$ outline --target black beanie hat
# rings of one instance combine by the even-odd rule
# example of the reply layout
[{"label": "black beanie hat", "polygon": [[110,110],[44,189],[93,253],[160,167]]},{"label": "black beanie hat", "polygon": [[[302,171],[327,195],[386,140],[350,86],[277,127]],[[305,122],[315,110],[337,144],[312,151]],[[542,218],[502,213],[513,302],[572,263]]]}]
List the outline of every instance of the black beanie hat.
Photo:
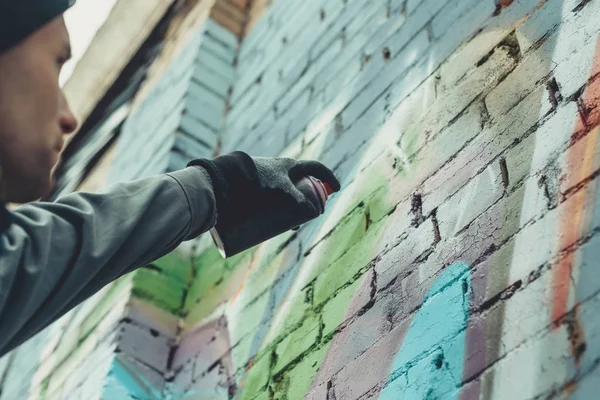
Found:
[{"label": "black beanie hat", "polygon": [[4,51],[14,46],[24,39],[29,35],[49,22],[54,18],[63,13],[74,4],[76,0],[0,0],[0,51]]}]

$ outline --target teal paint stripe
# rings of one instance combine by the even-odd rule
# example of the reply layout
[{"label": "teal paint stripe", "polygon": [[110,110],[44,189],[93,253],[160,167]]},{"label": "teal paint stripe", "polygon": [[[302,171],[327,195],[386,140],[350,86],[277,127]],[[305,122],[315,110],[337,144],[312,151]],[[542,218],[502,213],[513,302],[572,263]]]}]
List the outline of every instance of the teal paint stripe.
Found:
[{"label": "teal paint stripe", "polygon": [[462,262],[456,262],[445,270],[430,289],[419,311],[413,321],[399,351],[394,360],[392,371],[388,384],[382,391],[379,398],[383,400],[403,399],[412,400],[431,398],[458,399],[463,372],[463,368],[470,288],[470,271],[468,265]]}]

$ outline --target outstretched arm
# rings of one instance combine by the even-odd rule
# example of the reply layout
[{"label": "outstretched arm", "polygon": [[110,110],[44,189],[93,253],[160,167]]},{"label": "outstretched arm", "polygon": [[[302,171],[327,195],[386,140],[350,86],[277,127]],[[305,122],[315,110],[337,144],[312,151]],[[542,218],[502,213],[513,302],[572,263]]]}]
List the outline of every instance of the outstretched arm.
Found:
[{"label": "outstretched arm", "polygon": [[39,203],[21,206],[12,213],[13,223],[0,239],[0,356],[15,348],[115,279],[168,253],[185,240],[191,239],[211,229],[216,221],[216,204],[210,177],[202,167],[193,166],[180,171],[113,186],[101,194],[79,193],[71,194],[53,203]]}]

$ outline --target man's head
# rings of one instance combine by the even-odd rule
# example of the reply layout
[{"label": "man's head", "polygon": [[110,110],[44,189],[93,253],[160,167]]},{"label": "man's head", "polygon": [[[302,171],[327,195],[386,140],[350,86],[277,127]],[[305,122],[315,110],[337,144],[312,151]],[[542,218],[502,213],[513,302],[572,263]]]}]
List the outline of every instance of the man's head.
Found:
[{"label": "man's head", "polygon": [[71,55],[69,36],[62,16],[57,16],[32,32],[10,48],[0,51],[0,166],[3,173],[0,182],[7,202],[25,202],[37,199],[46,194],[53,184],[52,171],[57,162],[63,146],[64,135],[73,132],[77,126],[77,122],[70,109],[63,92],[59,85],[59,75],[62,67]]}]

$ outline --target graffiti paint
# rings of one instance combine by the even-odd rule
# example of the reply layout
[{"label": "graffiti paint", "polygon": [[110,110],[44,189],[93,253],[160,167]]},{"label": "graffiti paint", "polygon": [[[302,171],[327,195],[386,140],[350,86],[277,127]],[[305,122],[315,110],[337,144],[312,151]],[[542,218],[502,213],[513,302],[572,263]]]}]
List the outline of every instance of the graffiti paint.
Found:
[{"label": "graffiti paint", "polygon": [[379,400],[436,398],[455,399],[459,398],[459,391],[462,381],[466,339],[467,322],[469,313],[469,299],[470,287],[469,266],[461,262],[457,262],[448,267],[437,279],[424,299],[422,306],[415,316],[391,367],[392,372],[385,388],[380,392]]}]

